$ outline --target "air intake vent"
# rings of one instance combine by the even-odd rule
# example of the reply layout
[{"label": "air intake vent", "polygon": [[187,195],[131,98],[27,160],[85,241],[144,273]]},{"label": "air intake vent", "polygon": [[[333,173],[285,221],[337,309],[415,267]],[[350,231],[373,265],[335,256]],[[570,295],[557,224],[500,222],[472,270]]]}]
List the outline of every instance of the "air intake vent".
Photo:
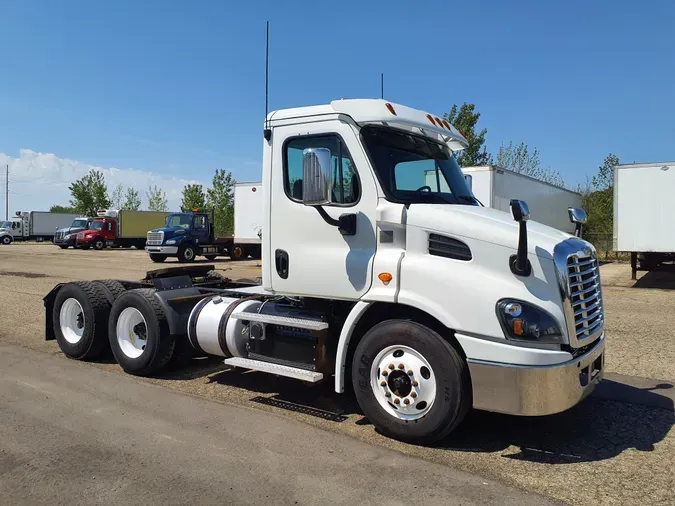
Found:
[{"label": "air intake vent", "polygon": [[436,234],[430,234],[429,239],[429,254],[449,258],[466,261],[468,261],[472,259],[471,251],[467,245],[458,240]]}]

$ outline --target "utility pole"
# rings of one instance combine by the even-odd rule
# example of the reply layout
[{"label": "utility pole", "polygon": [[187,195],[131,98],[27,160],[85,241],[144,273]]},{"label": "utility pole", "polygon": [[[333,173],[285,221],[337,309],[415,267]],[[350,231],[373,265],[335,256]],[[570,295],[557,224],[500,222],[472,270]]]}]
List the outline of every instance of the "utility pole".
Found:
[{"label": "utility pole", "polygon": [[8,220],[8,199],[9,191],[8,187],[9,175],[9,167],[7,163],[6,168],[6,193],[5,191],[6,197],[6,216],[5,220]]}]

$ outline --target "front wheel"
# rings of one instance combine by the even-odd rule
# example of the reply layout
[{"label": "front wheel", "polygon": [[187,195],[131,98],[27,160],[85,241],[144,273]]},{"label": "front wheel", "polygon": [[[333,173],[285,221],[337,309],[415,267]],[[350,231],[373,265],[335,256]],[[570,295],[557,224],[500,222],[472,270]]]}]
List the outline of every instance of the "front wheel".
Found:
[{"label": "front wheel", "polygon": [[68,246],[66,245],[60,245],[58,246],[62,249],[68,249]]},{"label": "front wheel", "polygon": [[4,245],[8,245],[12,242],[12,238],[9,236],[3,236],[1,240],[2,244]]},{"label": "front wheel", "polygon": [[179,262],[184,263],[190,262],[194,261],[196,255],[194,246],[187,244],[180,246],[178,250],[177,255]]},{"label": "front wheel", "polygon": [[104,249],[105,245],[105,243],[104,239],[100,238],[98,238],[94,240],[93,246],[95,250],[100,250]]},{"label": "front wheel", "polygon": [[364,413],[377,429],[385,435],[408,443],[426,445],[442,439],[461,423],[471,405],[470,379],[467,364],[455,349],[436,332],[420,324],[405,320],[390,320],[381,323],[369,330],[356,348],[352,366],[352,382],[358,402]]},{"label": "front wheel", "polygon": [[157,263],[162,263],[167,259],[167,255],[157,254],[149,254],[150,258],[152,262]]},{"label": "front wheel", "polygon": [[205,258],[210,261],[212,261],[216,259],[217,257],[217,255],[205,255]]}]

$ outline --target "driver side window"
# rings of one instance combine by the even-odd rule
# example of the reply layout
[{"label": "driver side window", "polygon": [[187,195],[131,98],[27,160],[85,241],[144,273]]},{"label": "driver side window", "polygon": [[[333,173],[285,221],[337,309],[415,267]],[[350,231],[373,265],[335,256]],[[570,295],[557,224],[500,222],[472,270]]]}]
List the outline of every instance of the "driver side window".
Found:
[{"label": "driver side window", "polygon": [[307,148],[326,148],[331,151],[332,177],[333,193],[332,197],[333,205],[343,205],[348,206],[358,202],[360,195],[360,188],[358,176],[353,160],[346,146],[340,137],[336,135],[297,137],[287,142],[284,149],[284,185],[287,196],[292,200],[302,202],[303,150]]}]

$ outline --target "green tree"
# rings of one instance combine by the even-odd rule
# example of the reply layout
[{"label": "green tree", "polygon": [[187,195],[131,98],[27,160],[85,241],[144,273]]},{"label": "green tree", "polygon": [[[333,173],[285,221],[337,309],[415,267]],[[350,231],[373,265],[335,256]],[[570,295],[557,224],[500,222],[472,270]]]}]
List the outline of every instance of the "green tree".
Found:
[{"label": "green tree", "polygon": [[77,211],[72,207],[63,206],[59,205],[54,205],[50,207],[50,212],[55,213],[76,213]]},{"label": "green tree", "polygon": [[124,188],[122,184],[116,185],[111,194],[111,204],[113,208],[118,210],[123,208],[122,207],[124,195]]},{"label": "green tree", "polygon": [[155,185],[148,188],[146,195],[148,202],[148,210],[153,211],[168,211],[168,204],[165,192],[159,188]]},{"label": "green tree", "polygon": [[459,164],[463,167],[488,165],[492,163],[491,156],[487,153],[485,145],[485,136],[488,130],[483,128],[480,132],[476,132],[476,125],[480,117],[480,113],[475,112],[475,105],[464,102],[460,107],[453,105],[449,113],[444,114],[444,118],[462,133],[468,142],[468,146],[465,150],[461,151],[457,158]]},{"label": "green tree", "polygon": [[131,187],[127,189],[124,201],[122,204],[121,209],[126,210],[132,210],[136,211],[140,209],[141,204],[141,200],[138,191]]},{"label": "green tree", "polygon": [[540,164],[539,153],[535,147],[531,152],[525,143],[514,145],[511,140],[508,145],[501,144],[497,156],[496,165],[503,168],[535,178],[556,186],[565,187],[564,180],[559,172],[551,168],[542,168]]},{"label": "green tree", "polygon": [[72,196],[71,205],[75,210],[88,216],[96,216],[98,211],[106,210],[110,207],[111,203],[107,190],[103,173],[93,168],[88,174],[77,180],[69,186]]},{"label": "green tree", "polygon": [[620,163],[617,155],[609,154],[599,168],[598,172],[584,188],[582,205],[589,217],[584,227],[584,236],[593,243],[597,249],[607,251],[613,247],[611,242],[613,231],[613,201],[614,167]]},{"label": "green tree", "polygon": [[234,185],[236,182],[229,171],[228,173],[223,169],[217,169],[212,181],[212,187],[207,190],[207,197],[206,199],[207,207],[214,209],[215,220],[214,231],[216,236],[224,236],[233,234],[234,222]]},{"label": "green tree", "polygon": [[201,184],[188,184],[183,188],[182,195],[181,210],[184,212],[189,212],[193,209],[203,209],[205,206],[205,201],[206,197]]}]

